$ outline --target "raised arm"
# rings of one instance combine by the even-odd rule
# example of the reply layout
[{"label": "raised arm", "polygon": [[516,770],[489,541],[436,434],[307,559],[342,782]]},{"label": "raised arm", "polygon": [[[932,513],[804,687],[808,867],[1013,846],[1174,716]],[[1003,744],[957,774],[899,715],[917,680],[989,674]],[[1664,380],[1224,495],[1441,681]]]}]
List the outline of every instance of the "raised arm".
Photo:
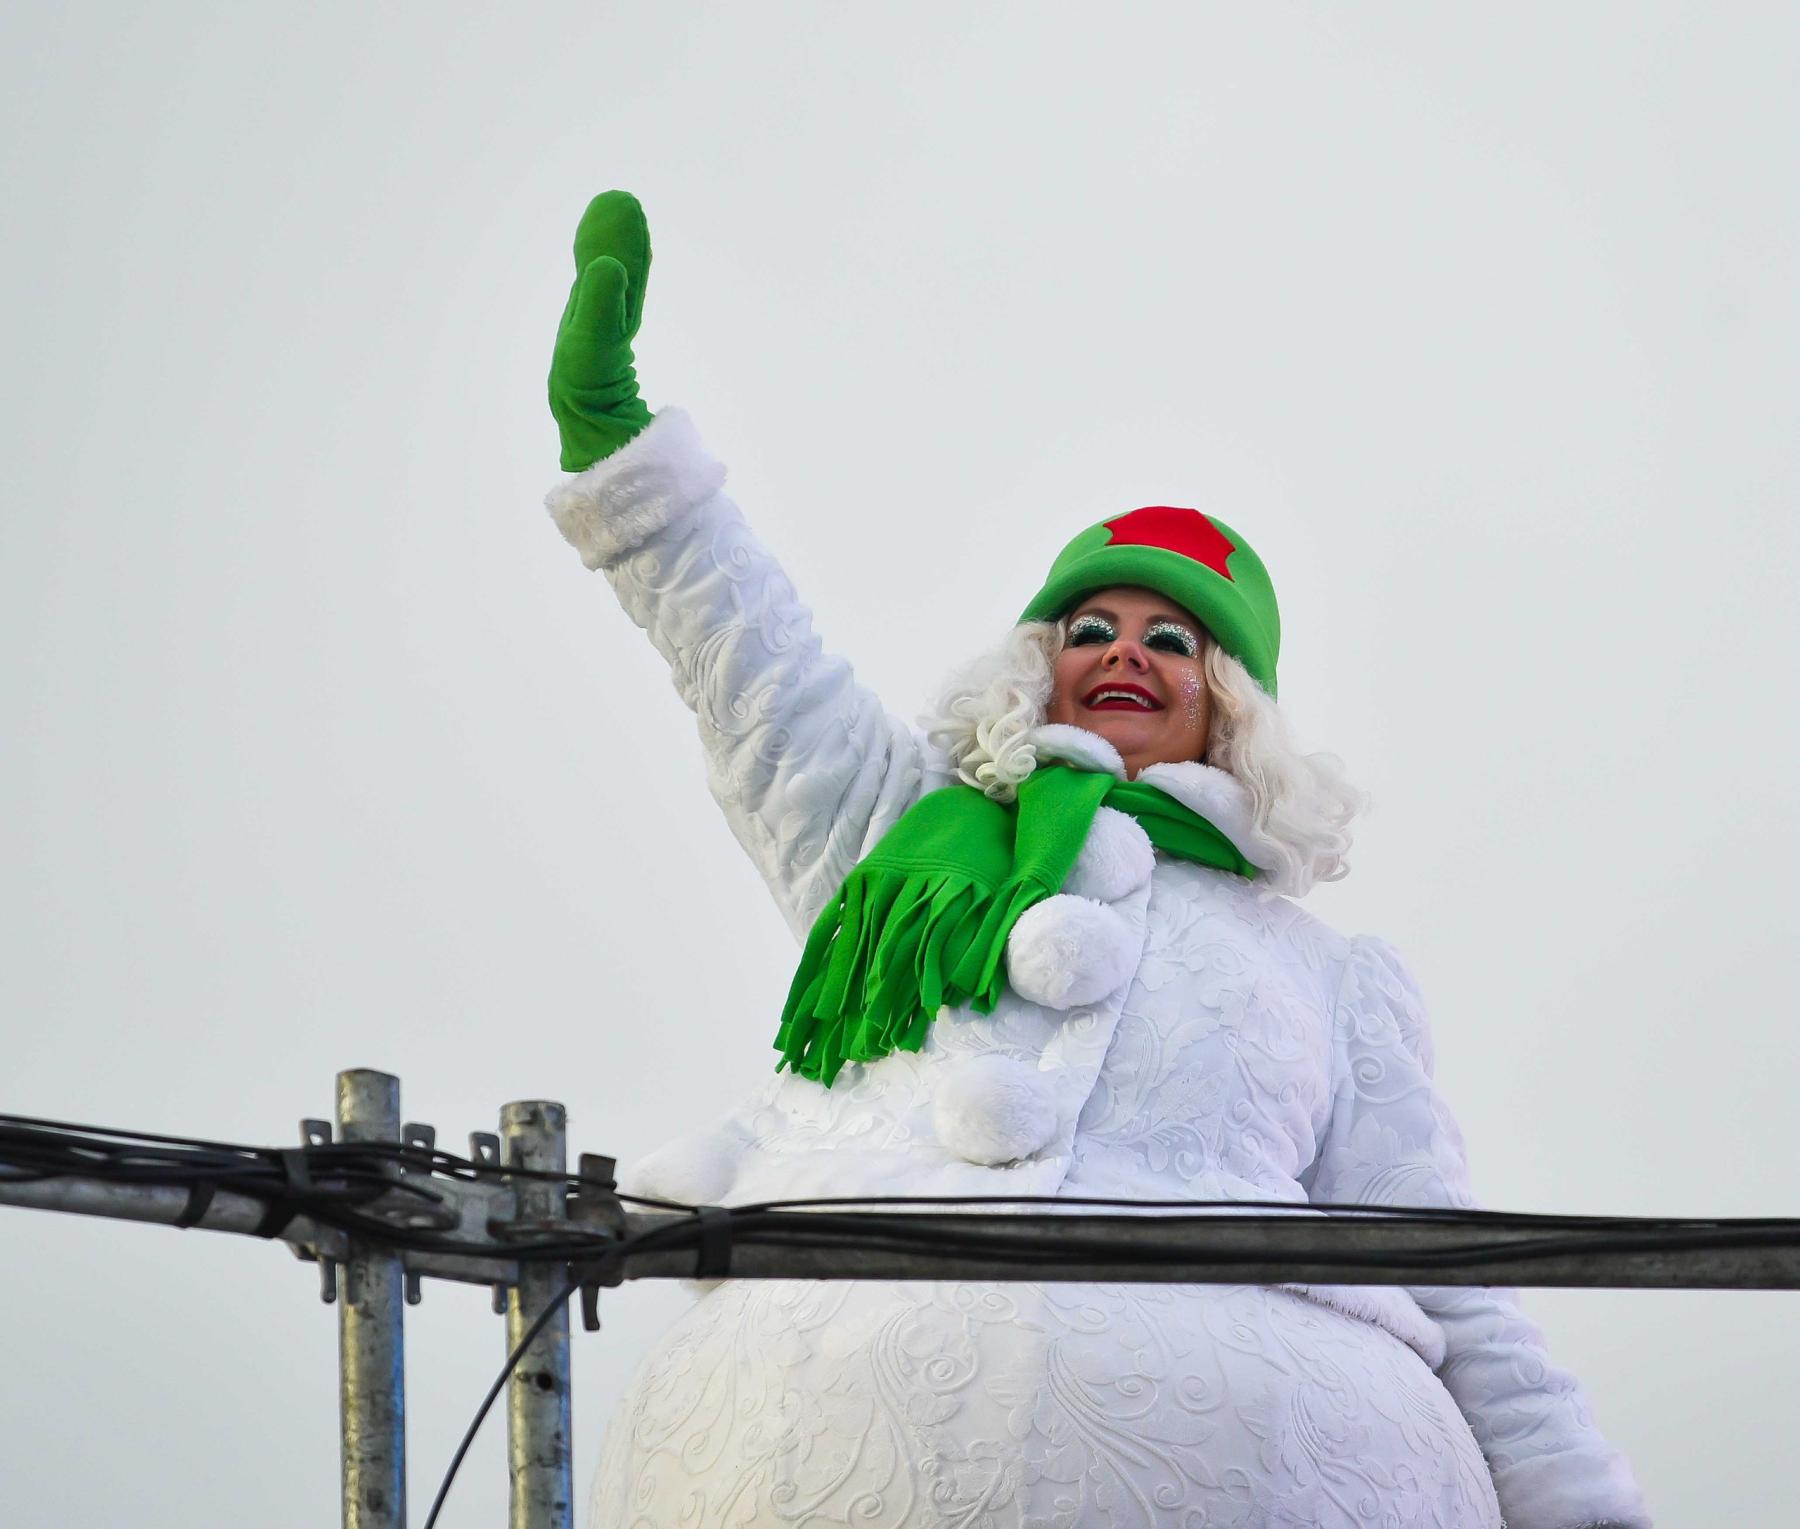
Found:
[{"label": "raised arm", "polygon": [[923,785],[923,749],[912,728],[887,713],[842,660],[824,653],[787,577],[723,493],[724,469],[705,452],[688,417],[668,408],[652,417],[637,394],[633,350],[650,263],[650,241],[641,209],[628,193],[608,192],[591,202],[575,238],[577,277],[559,329],[549,382],[550,404],[562,437],[562,467],[578,474],[550,492],[550,514],[588,567],[604,573],[625,609],[668,662],[677,691],[697,717],[711,790],[798,935],[803,933],[854,863],[917,797]]},{"label": "raised arm", "polygon": [[[1447,1354],[1438,1373],[1466,1418],[1488,1463],[1508,1529],[1588,1529],[1599,1524],[1648,1529],[1650,1521],[1626,1460],[1594,1428],[1586,1395],[1573,1375],[1549,1362],[1541,1332],[1523,1314],[1511,1289],[1470,1287],[1413,1287],[1410,1292],[1444,1333]],[[1393,951],[1379,940],[1359,939],[1346,965],[1335,1013],[1337,1093],[1309,1192],[1314,1201],[1472,1207],[1463,1143],[1453,1117],[1434,1086],[1430,1030],[1418,988]]]}]

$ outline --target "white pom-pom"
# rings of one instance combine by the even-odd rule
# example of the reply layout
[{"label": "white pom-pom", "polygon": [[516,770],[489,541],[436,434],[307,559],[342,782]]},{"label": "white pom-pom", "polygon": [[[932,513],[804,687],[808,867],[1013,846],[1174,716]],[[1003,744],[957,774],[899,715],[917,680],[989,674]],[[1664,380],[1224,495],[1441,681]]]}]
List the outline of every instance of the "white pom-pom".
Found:
[{"label": "white pom-pom", "polygon": [[1080,896],[1059,893],[1035,905],[1017,920],[1006,942],[1009,982],[1021,998],[1060,1011],[1091,1003],[1115,991],[1129,978],[1141,944],[1123,918],[1110,907]]},{"label": "white pom-pom", "polygon": [[989,1166],[1012,1162],[1029,1156],[1048,1144],[1055,1132],[1057,1117],[1054,1087],[1050,1078],[1023,1062],[997,1053],[956,1059],[944,1064],[941,1078],[934,1080],[934,1119],[939,1141],[951,1154],[967,1162]]},{"label": "white pom-pom", "polygon": [[1154,869],[1154,851],[1144,829],[1127,814],[1111,808],[1099,808],[1082,849],[1062,890],[1067,893],[1106,902],[1114,902],[1141,888],[1150,878]]}]

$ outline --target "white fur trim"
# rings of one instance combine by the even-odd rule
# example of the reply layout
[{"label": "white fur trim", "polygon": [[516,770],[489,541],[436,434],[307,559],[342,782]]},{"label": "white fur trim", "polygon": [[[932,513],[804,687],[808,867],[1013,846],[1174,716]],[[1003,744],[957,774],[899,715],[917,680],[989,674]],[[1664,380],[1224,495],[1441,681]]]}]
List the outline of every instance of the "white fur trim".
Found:
[{"label": "white fur trim", "polygon": [[620,1175],[620,1187],[628,1193],[690,1205],[717,1203],[731,1188],[745,1144],[728,1133],[715,1129],[691,1133],[668,1143],[631,1164]]},{"label": "white fur trim", "polygon": [[1084,768],[1109,773],[1120,779],[1126,778],[1126,768],[1116,748],[1101,736],[1070,724],[1042,724],[1032,729],[1027,737],[1039,760],[1059,760]]},{"label": "white fur trim", "polygon": [[1443,1364],[1446,1352],[1443,1329],[1426,1315],[1411,1296],[1398,1287],[1324,1285],[1291,1283],[1280,1286],[1319,1304],[1383,1328],[1413,1349],[1433,1371]]},{"label": "white fur trim", "polygon": [[994,1166],[1027,1158],[1051,1141],[1057,1124],[1055,1089],[1050,1079],[1022,1061],[996,1053],[957,1059],[944,1067],[935,1085],[933,1116],[939,1141],[953,1156],[973,1164]]},{"label": "white fur trim", "polygon": [[648,539],[718,493],[725,479],[725,468],[705,452],[695,428],[685,412],[670,408],[658,413],[647,428],[617,452],[554,488],[546,497],[546,507],[565,538],[577,549],[588,569],[599,569],[620,560]]},{"label": "white fur trim", "polygon": [[1141,950],[1141,939],[1118,913],[1104,904],[1081,896],[1060,893],[1032,906],[1016,922],[1008,937],[1006,954],[1009,980],[1018,996],[1051,1009],[1060,1010],[1088,1005],[1119,989],[1131,975]]},{"label": "white fur trim", "polygon": [[[1213,823],[1251,864],[1267,871],[1280,863],[1276,844],[1254,829],[1248,789],[1229,772],[1198,762],[1152,764],[1138,773],[1137,780],[1156,786]],[[1070,724],[1044,724],[1031,731],[1030,740],[1040,760],[1060,760],[1084,768],[1104,771],[1124,780],[1126,769],[1116,749],[1105,738]]]},{"label": "white fur trim", "polygon": [[1139,773],[1138,781],[1153,785],[1205,818],[1221,831],[1250,863],[1265,871],[1279,865],[1279,856],[1273,841],[1258,833],[1253,825],[1250,792],[1235,776],[1216,767],[1197,762],[1153,764]]},{"label": "white fur trim", "polygon": [[1109,903],[1126,897],[1149,881],[1154,871],[1154,851],[1145,831],[1130,815],[1102,805],[1089,831],[1088,836],[1062,890],[1073,895]]},{"label": "white fur trim", "polygon": [[1616,1526],[1620,1529],[1651,1529],[1651,1519],[1626,1459],[1615,1450],[1595,1451],[1589,1444],[1581,1447],[1539,1455],[1509,1464],[1504,1444],[1489,1454],[1489,1465],[1506,1525],[1583,1525]]}]

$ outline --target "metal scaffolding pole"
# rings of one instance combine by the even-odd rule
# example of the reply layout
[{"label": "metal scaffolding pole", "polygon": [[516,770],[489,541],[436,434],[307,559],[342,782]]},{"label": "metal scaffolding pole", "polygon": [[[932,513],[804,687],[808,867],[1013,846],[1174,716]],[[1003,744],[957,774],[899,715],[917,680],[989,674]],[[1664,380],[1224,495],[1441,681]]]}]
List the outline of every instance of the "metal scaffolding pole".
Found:
[{"label": "metal scaffolding pole", "polygon": [[[351,1237],[338,1293],[339,1323],[342,1514],[343,1529],[405,1529],[405,1421],[403,1347],[404,1269],[399,1250]],[[336,1112],[340,1139],[349,1142],[399,1142],[401,1138],[399,1079],[376,1071],[356,1068],[337,1075]]]},{"label": "metal scaffolding pole", "polygon": [[[554,1302],[557,1308],[515,1367],[508,1385],[508,1451],[511,1486],[509,1529],[573,1529],[569,1336],[565,1266],[559,1264],[521,1263],[517,1282],[508,1291],[506,1310],[507,1352],[517,1347],[538,1317]],[[501,1113],[502,1166],[562,1174],[566,1166],[566,1112],[561,1104],[544,1101],[518,1101],[503,1106]],[[565,1183],[519,1177],[513,1180],[517,1208],[516,1235],[552,1237],[569,1233]]]}]

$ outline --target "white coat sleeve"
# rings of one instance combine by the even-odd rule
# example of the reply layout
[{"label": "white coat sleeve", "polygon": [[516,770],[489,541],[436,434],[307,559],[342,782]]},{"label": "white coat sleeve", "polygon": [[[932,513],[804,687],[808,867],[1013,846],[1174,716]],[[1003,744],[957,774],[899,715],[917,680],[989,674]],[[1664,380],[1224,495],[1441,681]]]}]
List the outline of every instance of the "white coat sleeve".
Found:
[{"label": "white coat sleeve", "polygon": [[920,794],[924,749],[913,729],[886,713],[843,660],[824,653],[790,581],[723,492],[724,468],[704,451],[692,422],[679,410],[665,410],[628,446],[553,490],[545,502],[563,535],[611,584],[623,607],[668,662],[676,689],[697,718],[710,788],[797,935],[802,936],[853,864]]},{"label": "white coat sleeve", "polygon": [[[1437,1373],[1466,1418],[1488,1463],[1507,1529],[1576,1529],[1601,1524],[1648,1529],[1649,1516],[1625,1458],[1608,1444],[1592,1423],[1588,1399],[1575,1377],[1549,1360],[1540,1330],[1523,1315],[1513,1290],[1495,1287],[1409,1287],[1414,1299],[1443,1330],[1446,1356]],[[1392,950],[1379,940],[1355,940],[1343,974],[1334,1014],[1335,1094],[1308,1193],[1316,1201],[1473,1207],[1460,1131],[1434,1085],[1431,1034],[1418,987]]]}]

